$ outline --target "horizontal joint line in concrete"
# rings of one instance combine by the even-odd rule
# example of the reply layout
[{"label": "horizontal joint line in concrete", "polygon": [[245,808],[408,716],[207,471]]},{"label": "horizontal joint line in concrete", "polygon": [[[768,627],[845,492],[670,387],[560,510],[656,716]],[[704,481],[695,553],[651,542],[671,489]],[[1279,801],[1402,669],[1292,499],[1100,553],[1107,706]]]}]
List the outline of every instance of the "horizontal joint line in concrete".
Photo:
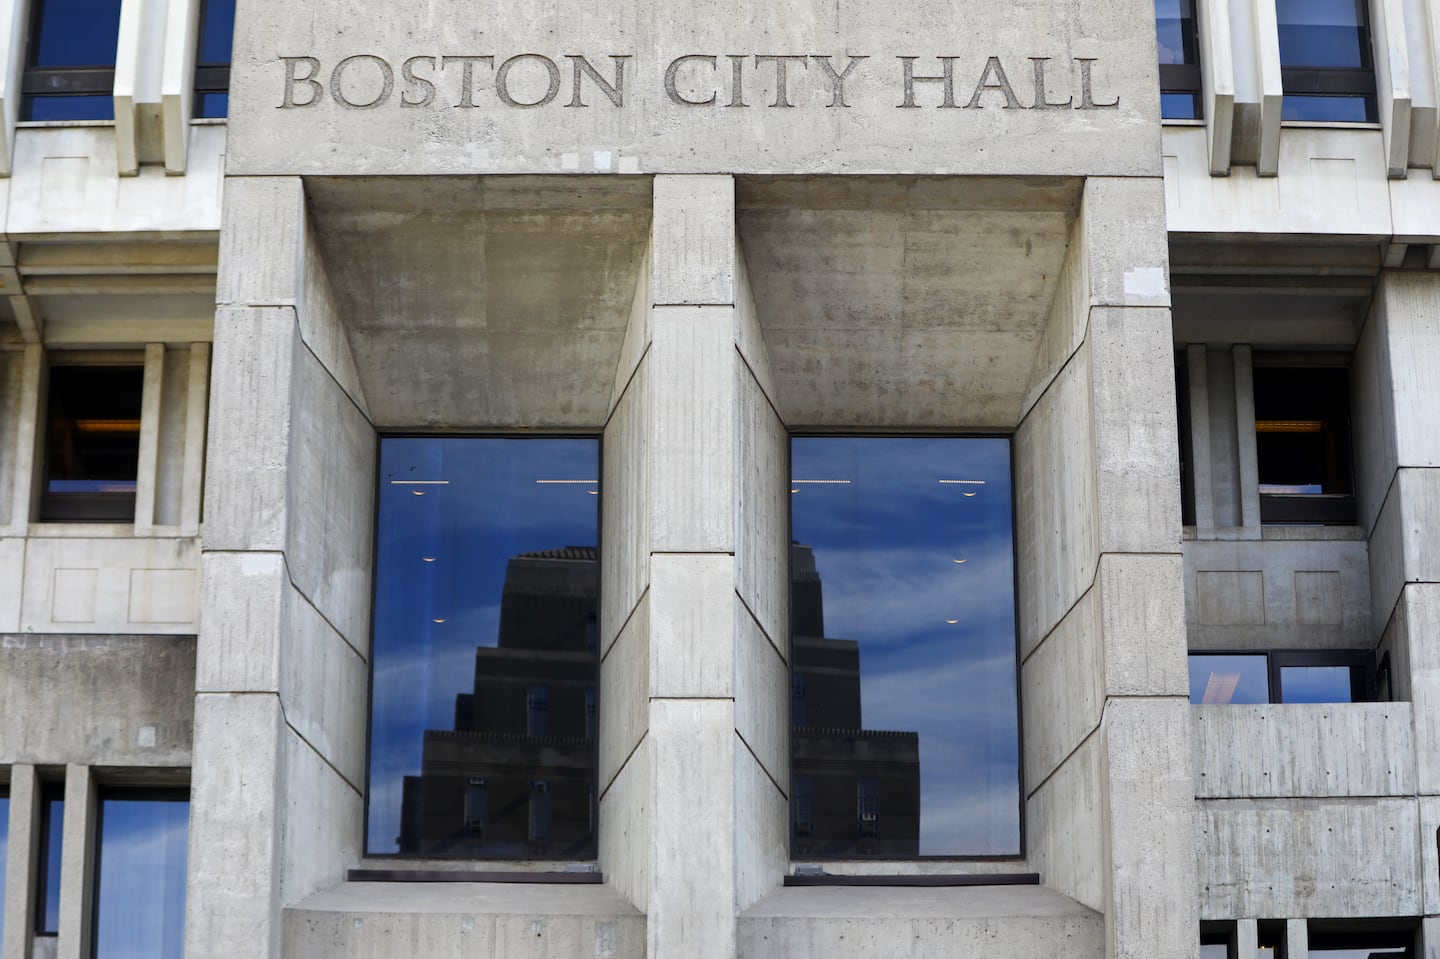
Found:
[{"label": "horizontal joint line in concrete", "polygon": [[297,299],[280,299],[273,302],[251,302],[223,301],[217,300],[216,308],[236,309],[240,310],[251,309],[280,309],[287,308],[294,309],[297,305]]},{"label": "horizontal joint line in concrete", "polygon": [[689,555],[698,556],[720,556],[722,555],[735,556],[735,550],[680,550],[651,550],[649,555],[654,556],[668,555],[683,556]]},{"label": "horizontal joint line in concrete", "polygon": [[1034,410],[1056,384],[1061,375],[1065,371],[1088,341],[1091,330],[1090,313],[1090,305],[1087,303],[1085,320],[1082,333],[1075,347],[1055,369],[1053,374],[1043,389],[1036,394],[1032,403],[1024,409],[1017,422],[1017,431],[1025,422]]},{"label": "horizontal joint line in concrete", "polygon": [[736,304],[732,301],[728,302],[679,303],[663,302],[651,302],[651,309],[686,308],[735,308]]},{"label": "horizontal joint line in concrete", "polygon": [[737,738],[743,745],[745,749],[753,758],[766,777],[772,784],[782,798],[788,800],[788,795],[785,789],[781,787],[769,770],[738,728],[734,730]]},{"label": "horizontal joint line in concrete", "polygon": [[1085,735],[1054,767],[1050,772],[1045,775],[1039,783],[1035,784],[1034,788],[1027,791],[1025,797],[1027,801],[1033,798],[1060,770],[1064,768],[1093,737],[1097,735],[1100,729],[1100,723],[1096,723]]},{"label": "horizontal joint line in concrete", "polygon": [[628,766],[635,754],[648,736],[648,727],[643,732],[623,761],[617,767],[615,773],[604,786],[597,798],[597,802],[603,800],[618,777]]},{"label": "horizontal joint line in concrete", "polygon": [[658,702],[675,701],[725,702],[734,703],[734,697],[708,696],[680,696],[672,695],[670,696],[649,696],[648,701],[652,703]]},{"label": "horizontal joint line in concrete", "polygon": [[1158,693],[1154,694],[1134,693],[1117,694],[1113,693],[1105,693],[1105,700],[1154,700],[1158,701],[1181,700],[1189,703],[1189,694],[1172,693],[1174,694]]},{"label": "horizontal joint line in concrete", "polygon": [[299,730],[289,721],[283,698],[279,702],[282,719],[288,729],[328,767],[359,797],[363,799],[364,795],[363,790],[350,781],[346,775],[340,770]]},{"label": "horizontal joint line in concrete", "polygon": [[650,587],[648,583],[627,614],[625,619],[617,630],[615,636],[606,646],[600,658],[601,665],[607,659],[618,640],[633,619],[635,614],[644,602],[650,591]]},{"label": "horizontal joint line in concrete", "polygon": [[774,402],[741,348],[737,341],[735,345],[736,352],[742,364],[778,421],[784,426],[784,418],[780,413]]},{"label": "horizontal joint line in concrete", "polygon": [[751,620],[760,631],[783,664],[788,665],[785,655],[779,650],[778,646],[737,588],[734,593]]},{"label": "horizontal joint line in concrete", "polygon": [[624,385],[616,396],[607,413],[606,418],[602,426],[602,432],[608,428],[623,400],[630,390],[633,383],[645,361],[650,351],[653,340],[647,340],[641,352],[627,378]]},{"label": "horizontal joint line in concrete", "polygon": [[1397,793],[1393,794],[1342,794],[1322,795],[1308,794],[1289,795],[1227,796],[1194,796],[1196,803],[1251,803],[1287,800],[1326,801],[1349,802],[1355,800],[1405,800],[1418,798],[1414,793]]},{"label": "horizontal joint line in concrete", "polygon": [[[371,421],[369,416],[351,394],[337,379],[326,363],[314,352],[305,336],[304,330],[299,321],[299,311],[298,306],[295,311],[295,323],[302,345],[305,349],[316,362],[335,386],[347,399],[370,427],[374,430],[374,425]],[[348,340],[344,340],[345,349],[348,349]]]},{"label": "horizontal joint line in concrete", "polygon": [[306,592],[294,579],[291,575],[287,557],[282,553],[282,562],[285,568],[287,580],[295,591],[302,599],[362,662],[368,663],[367,657],[352,643],[348,636],[334,624],[324,611],[322,611]]}]

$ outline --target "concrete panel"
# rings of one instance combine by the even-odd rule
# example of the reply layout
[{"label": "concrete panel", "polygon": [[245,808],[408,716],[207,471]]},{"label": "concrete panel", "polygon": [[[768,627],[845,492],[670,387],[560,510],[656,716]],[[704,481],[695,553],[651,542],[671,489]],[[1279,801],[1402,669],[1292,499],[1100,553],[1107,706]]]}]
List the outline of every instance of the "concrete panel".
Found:
[{"label": "concrete panel", "polygon": [[279,956],[279,883],[284,754],[284,723],[278,697],[270,694],[201,694],[195,696],[195,762],[192,772],[191,811],[187,875],[186,953],[228,959]]},{"label": "concrete panel", "polygon": [[1421,877],[1422,912],[1428,915],[1435,915],[1436,904],[1440,902],[1440,842],[1423,841],[1429,837],[1440,836],[1440,798],[1432,796],[1422,796],[1418,798],[1419,812],[1419,821]]},{"label": "concrete panel", "polygon": [[603,787],[599,803],[599,861],[607,882],[619,895],[642,911],[648,910],[651,877],[653,870],[652,855],[651,812],[654,802],[655,771],[650,739],[643,738],[613,781]]},{"label": "concrete panel", "polygon": [[1094,959],[1105,956],[1104,917],[1043,886],[981,887],[961,888],[782,888],[773,892],[739,917],[739,956],[743,959],[915,959],[934,956],[1059,956]]},{"label": "concrete panel", "polygon": [[734,305],[738,252],[736,241],[734,179],[730,176],[659,176],[654,181],[654,218],[652,228],[652,301],[657,305]]},{"label": "concrete panel", "polygon": [[1016,545],[1021,597],[1019,623],[1022,650],[1033,648],[1093,582],[1099,548],[1090,398],[1090,366],[1088,349],[1082,347],[1027,416],[1015,435]]},{"label": "concrete panel", "polygon": [[1065,256],[1059,271],[1058,281],[1035,355],[1034,365],[1021,414],[1026,415],[1088,335],[1090,312],[1089,267],[1084,244],[1087,232],[1077,218],[1069,227]]},{"label": "concrete panel", "polygon": [[206,551],[202,557],[202,605],[207,626],[199,635],[195,687],[200,692],[253,691],[278,692],[280,685],[280,657],[284,637],[282,617],[284,598],[291,585],[282,552],[226,552]]},{"label": "concrete panel", "polygon": [[0,638],[0,698],[12,716],[25,716],[25,722],[9,722],[0,727],[0,764],[25,763],[166,767],[190,765],[196,646],[190,637],[93,635],[11,635]]},{"label": "concrete panel", "polygon": [[1121,698],[1107,701],[1101,729],[1105,784],[1102,795],[1109,850],[1106,859],[1109,872],[1106,930],[1110,957],[1195,956],[1196,945],[1195,869],[1191,836],[1186,827],[1195,812],[1190,768],[1190,710],[1184,698]]},{"label": "concrete panel", "polygon": [[286,557],[292,579],[322,614],[359,650],[368,652],[375,475],[378,445],[373,428],[310,351],[297,351],[287,469],[289,501],[297,506],[290,511],[286,540]]},{"label": "concrete panel", "polygon": [[1105,844],[1107,835],[1103,821],[1101,752],[1098,733],[1086,739],[1048,779],[1027,783],[1026,820],[1026,839],[1029,865],[1043,876],[1046,886],[1096,910],[1104,909],[1107,885]]},{"label": "concrete panel", "polygon": [[1388,271],[1381,274],[1374,311],[1384,313],[1390,391],[1398,401],[1388,405],[1392,409],[1397,461],[1399,466],[1440,466],[1440,438],[1433,426],[1440,417],[1440,376],[1426,359],[1440,350],[1440,278],[1429,272],[1412,273]]},{"label": "concrete panel", "polygon": [[652,865],[648,898],[647,954],[684,956],[696,959],[726,959],[735,955],[735,861],[732,855],[715,856],[717,850],[734,849],[736,758],[734,704],[727,700],[652,700],[650,729],[647,739],[653,753],[655,805],[650,815]]},{"label": "concrete panel", "polygon": [[[21,425],[26,413],[33,418],[38,399],[25,386],[23,369],[25,364],[23,350],[0,351],[0,530],[19,519],[28,520],[29,516],[17,517],[11,515],[15,512],[17,484],[24,481],[17,473],[21,460]],[[38,389],[38,379],[32,389]]]},{"label": "concrete panel", "polygon": [[788,665],[772,642],[767,638],[739,598],[732,594],[730,601],[733,607],[735,660],[734,686],[736,730],[769,777],[779,784],[782,793],[788,791],[789,770],[790,688]]},{"label": "concrete panel", "polygon": [[1389,286],[1383,281],[1378,286],[1351,361],[1351,396],[1353,427],[1352,441],[1360,524],[1368,529],[1373,529],[1384,498],[1388,495],[1399,462],[1396,435],[1396,397],[1392,372],[1388,312],[1383,306]]},{"label": "concrete panel", "polygon": [[1103,648],[1102,603],[1098,590],[1088,590],[1067,613],[1058,626],[1025,658],[1021,671],[1022,712],[1025,771],[1025,783],[1040,784],[1099,726],[1105,695],[1105,676]]},{"label": "concrete panel", "polygon": [[646,363],[642,362],[618,403],[603,436],[601,524],[604,531],[623,531],[622,535],[607,534],[601,557],[601,650],[603,654],[615,640],[650,583],[650,544],[651,404]]},{"label": "concrete panel", "polygon": [[126,538],[30,538],[25,551],[24,593],[21,608],[21,630],[42,633],[88,632],[103,633],[149,633],[193,636],[198,628],[199,575],[199,544],[194,538]]},{"label": "concrete panel", "polygon": [[220,309],[216,313],[208,450],[210,464],[227,464],[225,469],[207,469],[205,485],[205,544],[207,549],[284,549],[289,510],[287,479],[288,453],[292,408],[292,377],[301,347],[292,309]]},{"label": "concrete panel", "polygon": [[735,815],[735,906],[737,910],[746,909],[780,885],[789,863],[789,804],[781,789],[745,744],[741,743],[736,750]]},{"label": "concrete panel", "polygon": [[300,293],[304,266],[307,216],[303,183],[297,178],[250,178],[230,176],[226,181],[216,294],[220,306],[295,306]]},{"label": "concrete panel", "polygon": [[21,616],[21,601],[24,589],[24,580],[23,576],[26,541],[22,538],[0,538],[0,581],[13,585],[0,595],[0,633],[18,632]]},{"label": "concrete panel", "polygon": [[1408,698],[1414,706],[1414,760],[1416,764],[1418,792],[1428,795],[1440,795],[1440,645],[1435,640],[1440,634],[1440,586],[1428,583],[1407,585],[1402,593],[1393,622],[1396,634],[1392,647],[1391,674],[1401,677],[1395,696]]},{"label": "concrete panel", "polygon": [[309,349],[366,417],[370,415],[340,311],[340,307],[313,222],[306,218],[299,290],[296,312],[302,338]]},{"label": "concrete panel", "polygon": [[1197,802],[1196,829],[1202,919],[1242,916],[1335,917],[1414,916],[1421,911],[1417,805],[1413,800],[1383,798],[1359,800],[1303,799],[1243,800],[1204,800]]},{"label": "concrete panel", "polygon": [[735,551],[734,483],[735,378],[734,307],[669,307],[655,309],[651,318],[653,338],[646,372],[654,404],[651,416],[650,549],[660,551]]},{"label": "concrete panel", "polygon": [[783,653],[788,653],[789,623],[789,568],[789,434],[752,373],[753,367],[739,362],[736,366],[737,469],[735,513],[737,522],[735,589],[771,642]]},{"label": "concrete panel", "polygon": [[1117,552],[1179,552],[1179,475],[1175,385],[1169,311],[1164,309],[1091,309],[1089,335],[1099,533],[1101,549]]},{"label": "concrete panel", "polygon": [[1398,471],[1394,490],[1386,501],[1371,537],[1373,624],[1382,628],[1398,600],[1401,587],[1406,583],[1440,581],[1440,549],[1419,532],[1428,525],[1428,518],[1440,515],[1440,468],[1402,468]]},{"label": "concrete panel", "polygon": [[363,831],[363,800],[359,787],[341,778],[334,767],[288,726],[282,733],[283,786],[277,797],[279,872],[279,905],[291,904],[320,889],[335,885],[344,878],[346,870],[359,864]]},{"label": "concrete panel", "polygon": [[1415,789],[1415,739],[1411,722],[1420,714],[1407,702],[1372,703],[1193,706],[1195,796],[1203,798],[1365,797],[1414,795]]},{"label": "concrete panel", "polygon": [[478,959],[570,959],[584,955],[601,959],[643,959],[645,952],[645,918],[606,886],[455,883],[344,883],[311,896],[283,912],[284,956],[344,955],[360,959],[383,959],[394,956],[466,956]]},{"label": "concrete panel", "polygon": [[737,237],[735,298],[736,316],[736,346],[744,362],[766,396],[773,402],[777,394],[770,357],[766,346],[743,248],[739,246]]},{"label": "concrete panel", "polygon": [[650,320],[653,301],[651,294],[652,255],[651,248],[647,243],[636,281],[614,379],[614,385],[607,414],[613,414],[615,406],[627,388],[650,344]]},{"label": "concrete panel", "polygon": [[[333,768],[331,774],[338,773],[357,795],[365,783],[368,718],[365,706],[368,699],[369,667],[365,659],[302,594],[286,583],[284,595],[284,621],[281,631],[280,679],[279,690],[288,725]],[[362,829],[356,824],[356,837]]]},{"label": "concrete panel", "polygon": [[599,780],[604,791],[638,747],[648,727],[649,705],[650,632],[649,595],[647,591],[617,638],[606,651],[600,665],[599,729],[604,731],[599,737]]},{"label": "concrete panel", "polygon": [[727,553],[710,554],[655,554],[651,560],[652,585],[649,594],[649,696],[679,698],[734,698],[736,693],[738,623],[734,587],[734,557]]},{"label": "concrete panel", "polygon": [[1182,558],[1177,555],[1154,555],[1148,556],[1107,554],[1101,557],[1098,581],[1104,629],[1104,683],[1108,696],[1188,696],[1187,650],[1184,617]]},{"label": "concrete panel", "polygon": [[[1079,227],[1084,231],[1084,254],[1088,276],[1089,304],[1095,306],[1130,306],[1169,307],[1167,223],[1163,214],[1164,182],[1161,177],[1116,179],[1090,176],[1085,183]],[[1167,368],[1148,366],[1144,369],[1157,374]]]}]

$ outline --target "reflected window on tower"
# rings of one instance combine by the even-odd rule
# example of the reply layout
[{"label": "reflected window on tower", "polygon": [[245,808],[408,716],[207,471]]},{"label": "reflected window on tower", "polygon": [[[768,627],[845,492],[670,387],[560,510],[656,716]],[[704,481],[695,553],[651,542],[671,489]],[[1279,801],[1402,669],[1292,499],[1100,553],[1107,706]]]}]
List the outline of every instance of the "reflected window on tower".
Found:
[{"label": "reflected window on tower", "polygon": [[598,656],[594,641],[598,595],[599,441],[586,438],[394,437],[380,441],[374,649],[366,847],[369,855],[522,859],[591,859],[596,855],[594,824]]},{"label": "reflected window on tower", "polygon": [[829,437],[792,439],[792,854],[799,859],[1014,856],[1021,854],[1020,786],[1010,441],[1003,438]]}]

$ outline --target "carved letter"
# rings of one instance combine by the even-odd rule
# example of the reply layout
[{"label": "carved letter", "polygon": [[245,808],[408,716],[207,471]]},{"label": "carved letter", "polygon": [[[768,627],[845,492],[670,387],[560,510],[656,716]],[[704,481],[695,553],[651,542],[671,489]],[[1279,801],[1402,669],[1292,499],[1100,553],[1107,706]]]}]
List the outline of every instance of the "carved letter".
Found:
[{"label": "carved letter", "polygon": [[1119,104],[1119,97],[1108,103],[1097,103],[1093,101],[1091,67],[1096,58],[1075,58],[1080,65],[1081,81],[1081,103],[1077,109],[1102,109],[1117,108]]},{"label": "carved letter", "polygon": [[671,61],[664,74],[664,87],[668,97],[677,104],[694,106],[705,105],[713,105],[716,101],[716,96],[712,93],[708,100],[689,100],[679,93],[676,86],[676,75],[681,66],[690,61],[701,61],[708,62],[713,70],[717,60],[716,56],[698,55],[684,55]]},{"label": "carved letter", "polygon": [[[561,80],[558,66],[547,57],[537,54],[521,54],[511,57],[501,64],[496,74],[496,91],[501,101],[508,106],[525,108],[542,107],[553,101],[558,94]],[[538,100],[530,102],[517,101],[510,94],[508,88],[508,74],[515,64],[524,60],[535,60],[543,63],[548,75],[548,85],[546,93]]]},{"label": "carved letter", "polygon": [[[967,109],[971,108],[978,109],[984,106],[979,102],[985,90],[1000,90],[1006,99],[1004,109],[1023,108],[1013,92],[998,58],[992,55],[988,60],[971,98],[966,105]],[[993,72],[994,80],[987,82]]]},{"label": "carved letter", "polygon": [[[330,78],[330,92],[335,101],[347,107],[357,109],[371,109],[382,105],[389,97],[393,89],[393,72],[387,61],[376,55],[361,54],[347,57],[336,64]],[[342,78],[346,69],[358,61],[368,61],[379,65],[382,84],[380,92],[375,98],[367,102],[356,102],[346,99],[342,87]]]},{"label": "carved letter", "polygon": [[420,99],[410,100],[404,91],[400,99],[401,107],[426,107],[432,103],[436,94],[436,89],[434,83],[428,79],[419,77],[415,74],[413,65],[417,62],[429,61],[433,70],[436,58],[432,56],[413,56],[402,63],[402,76],[405,81],[419,85],[421,90]]},{"label": "carved letter", "polygon": [[[316,78],[320,71],[320,61],[316,58],[308,56],[280,57],[286,64],[286,77],[281,109],[313,106],[323,97],[324,88]],[[311,90],[311,97],[306,101],[302,102],[295,100],[295,89],[298,84],[306,84]],[[297,65],[303,63],[310,68],[307,76],[302,77],[297,75]]]},{"label": "carved letter", "polygon": [[850,61],[842,73],[837,74],[831,64],[829,56],[812,56],[811,59],[817,61],[831,83],[831,101],[827,107],[839,107],[846,108],[850,106],[844,97],[844,83],[859,61],[869,57],[863,56],[850,56]]},{"label": "carved letter", "polygon": [[919,58],[900,56],[903,66],[904,98],[900,108],[918,108],[914,96],[914,84],[921,82],[942,82],[943,97],[941,107],[955,108],[957,105],[954,100],[954,62],[957,57],[938,57],[942,64],[942,76],[918,76],[914,74],[914,61]]},{"label": "carved letter", "polygon": [[1035,98],[1032,109],[1043,109],[1068,108],[1072,106],[1073,96],[1062,102],[1049,102],[1046,89],[1045,64],[1050,58],[1042,58],[1032,57],[1034,76]]},{"label": "carved letter", "polygon": [[775,102],[770,105],[774,107],[795,107],[788,99],[787,84],[787,62],[798,62],[804,68],[808,69],[808,58],[804,56],[786,55],[756,55],[754,59],[757,67],[763,63],[774,62],[776,66],[776,93]]},{"label": "carved letter", "polygon": [[731,54],[726,56],[731,60],[732,72],[730,95],[730,100],[725,107],[746,107],[750,105],[743,100],[743,65],[748,55],[737,55]]},{"label": "carved letter", "polygon": [[441,70],[451,62],[462,62],[461,93],[459,101],[454,105],[458,108],[478,108],[478,104],[473,101],[474,88],[473,77],[473,65],[477,62],[485,62],[494,68],[494,57],[489,55],[477,56],[471,55],[457,56],[447,55],[441,57]]},{"label": "carved letter", "polygon": [[573,81],[572,98],[566,107],[587,107],[581,98],[581,87],[582,75],[588,75],[616,107],[624,107],[624,67],[629,55],[610,55],[614,62],[615,80],[613,85],[607,82],[583,55],[565,55],[572,60],[573,72]]}]

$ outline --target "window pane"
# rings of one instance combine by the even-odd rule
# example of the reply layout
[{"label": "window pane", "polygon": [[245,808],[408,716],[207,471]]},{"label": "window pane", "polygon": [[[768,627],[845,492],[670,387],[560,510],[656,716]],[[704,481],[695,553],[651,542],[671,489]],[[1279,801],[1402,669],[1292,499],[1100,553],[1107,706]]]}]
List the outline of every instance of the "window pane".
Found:
[{"label": "window pane", "polygon": [[1369,66],[1365,42],[1363,11],[1358,0],[1276,0],[1281,61],[1283,66],[1336,67],[1360,68]]},{"label": "window pane", "polygon": [[1195,24],[1191,0],[1155,0],[1158,49],[1158,62],[1162,64],[1193,64],[1198,62],[1196,47]]},{"label": "window pane", "polygon": [[231,60],[232,40],[235,11],[235,0],[204,0],[199,40],[198,63],[208,65],[229,64]]},{"label": "window pane", "polygon": [[[6,875],[8,839],[9,801],[8,791],[0,787],[0,878]],[[3,942],[4,921],[3,894],[0,894],[0,942]],[[0,888],[3,888],[3,880],[0,880]]]},{"label": "window pane", "polygon": [[1267,659],[1264,654],[1219,655],[1211,654],[1190,654],[1189,661],[1190,698],[1191,704],[1260,704],[1269,702]]},{"label": "window pane", "polygon": [[905,857],[919,855],[998,855],[1019,853],[1019,783],[1009,441],[1004,439],[817,437],[792,440],[792,627],[793,779],[804,786],[792,815],[794,855],[802,857]]},{"label": "window pane", "polygon": [[228,93],[206,93],[202,92],[196,94],[196,117],[205,118],[225,118],[228,114]]},{"label": "window pane", "polygon": [[58,931],[58,922],[64,807],[64,786],[60,783],[42,784],[40,792],[41,810],[39,846],[35,934],[40,935],[55,935]]},{"label": "window pane", "polygon": [[1351,494],[1348,370],[1331,368],[1256,367],[1253,372],[1259,487],[1260,493],[1314,494]]},{"label": "window pane", "polygon": [[1224,943],[1207,943],[1200,946],[1200,959],[1228,959],[1228,945]]},{"label": "window pane", "polygon": [[101,800],[98,857],[98,891],[95,920],[95,959],[180,959],[183,953],[184,908],[187,855],[188,798],[127,798],[119,791]]},{"label": "window pane", "polygon": [[31,66],[44,68],[55,67],[114,66],[116,55],[121,0],[38,0],[39,4],[35,14],[35,28],[31,46]]},{"label": "window pane", "polygon": [[1162,92],[1161,99],[1161,113],[1163,119],[1199,119],[1201,115],[1199,103],[1200,95],[1196,93],[1176,93]]},{"label": "window pane", "polygon": [[594,858],[592,800],[596,766],[594,726],[598,660],[594,639],[598,592],[598,440],[588,439],[431,438],[382,439],[377,560],[367,848],[371,854],[516,858]]},{"label": "window pane", "polygon": [[1280,668],[1281,701],[1285,703],[1343,703],[1352,701],[1354,672],[1350,666],[1285,666]]},{"label": "window pane", "polygon": [[34,96],[24,98],[24,107],[22,119],[36,121],[101,120],[113,120],[113,97],[98,95],[72,95],[68,96]]},{"label": "window pane", "polygon": [[136,368],[58,366],[51,369],[47,421],[46,483],[42,504],[42,519],[95,519],[128,520],[133,519],[139,444],[143,370]]},{"label": "window pane", "polygon": [[1362,96],[1285,95],[1282,101],[1282,120],[1322,122],[1376,122],[1377,118],[1374,97]]}]

